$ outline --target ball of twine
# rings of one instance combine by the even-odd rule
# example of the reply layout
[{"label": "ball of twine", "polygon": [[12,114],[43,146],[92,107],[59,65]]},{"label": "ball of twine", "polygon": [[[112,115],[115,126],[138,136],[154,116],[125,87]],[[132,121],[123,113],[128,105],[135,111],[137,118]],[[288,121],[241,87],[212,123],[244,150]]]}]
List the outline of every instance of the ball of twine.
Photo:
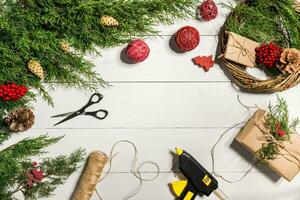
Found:
[{"label": "ball of twine", "polygon": [[[259,93],[271,93],[283,91],[293,87],[300,83],[300,69],[291,74],[284,74],[276,76],[266,80],[261,80],[247,73],[244,66],[228,60],[221,56],[223,63],[224,67],[226,68],[236,84],[240,87],[250,92]],[[222,55],[225,53],[228,35],[226,33],[227,30],[223,27],[219,35],[220,54]],[[300,3],[296,1],[295,6],[296,12],[299,13],[300,9]],[[232,12],[228,17],[232,17],[236,13]]]},{"label": "ball of twine", "polygon": [[197,47],[200,41],[200,35],[197,29],[193,27],[189,26],[184,26],[177,31],[175,38],[177,46],[183,51],[190,51]]},{"label": "ball of twine", "polygon": [[129,59],[133,62],[136,63],[144,61],[149,55],[150,51],[150,50],[148,46],[143,40],[137,39],[135,40],[134,40],[130,43],[128,45],[126,49],[126,54],[128,58]]}]

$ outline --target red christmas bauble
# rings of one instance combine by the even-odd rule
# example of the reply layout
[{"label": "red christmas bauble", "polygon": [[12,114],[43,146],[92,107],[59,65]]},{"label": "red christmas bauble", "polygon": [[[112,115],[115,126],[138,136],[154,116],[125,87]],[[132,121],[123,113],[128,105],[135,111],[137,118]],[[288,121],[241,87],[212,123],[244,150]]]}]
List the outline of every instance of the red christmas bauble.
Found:
[{"label": "red christmas bauble", "polygon": [[198,10],[199,14],[203,20],[208,21],[216,18],[218,14],[218,9],[214,1],[212,0],[206,0],[199,6]]},{"label": "red christmas bauble", "polygon": [[200,35],[197,29],[193,27],[189,26],[185,26],[183,27],[177,31],[175,38],[177,46],[183,51],[190,51],[197,47],[200,41]]},{"label": "red christmas bauble", "polygon": [[135,40],[134,40],[130,43],[128,45],[126,49],[126,54],[128,58],[129,59],[133,62],[136,63],[144,61],[149,55],[150,51],[150,50],[148,46],[143,40],[137,39]]}]

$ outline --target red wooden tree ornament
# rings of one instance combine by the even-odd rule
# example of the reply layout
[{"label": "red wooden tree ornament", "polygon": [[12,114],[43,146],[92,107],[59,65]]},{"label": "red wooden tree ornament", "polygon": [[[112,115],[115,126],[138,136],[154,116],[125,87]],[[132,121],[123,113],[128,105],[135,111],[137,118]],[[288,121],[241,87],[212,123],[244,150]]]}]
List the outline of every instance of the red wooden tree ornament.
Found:
[{"label": "red wooden tree ornament", "polygon": [[193,58],[194,63],[198,65],[204,69],[205,71],[209,71],[210,68],[213,67],[214,64],[213,57],[212,55],[208,56],[198,56]]}]

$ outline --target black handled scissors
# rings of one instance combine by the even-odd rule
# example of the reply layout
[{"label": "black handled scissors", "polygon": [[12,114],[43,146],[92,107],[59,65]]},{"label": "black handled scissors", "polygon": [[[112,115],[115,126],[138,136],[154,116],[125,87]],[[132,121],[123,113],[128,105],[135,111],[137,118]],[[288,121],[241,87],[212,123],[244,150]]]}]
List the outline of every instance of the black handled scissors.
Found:
[{"label": "black handled scissors", "polygon": [[94,93],[90,98],[87,104],[80,109],[74,112],[70,112],[57,115],[53,116],[50,117],[52,118],[68,116],[52,126],[55,126],[71,119],[80,115],[89,115],[94,117],[100,120],[102,120],[106,118],[108,114],[108,111],[101,109],[94,111],[88,112],[84,111],[90,106],[94,104],[98,103],[103,99],[103,95],[102,95],[98,93]]}]

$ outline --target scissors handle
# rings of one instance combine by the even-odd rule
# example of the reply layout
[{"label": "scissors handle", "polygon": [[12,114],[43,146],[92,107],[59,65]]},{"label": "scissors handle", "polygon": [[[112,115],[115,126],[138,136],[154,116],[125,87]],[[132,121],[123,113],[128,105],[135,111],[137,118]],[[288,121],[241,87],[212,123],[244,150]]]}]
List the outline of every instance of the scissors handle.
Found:
[{"label": "scissors handle", "polygon": [[83,114],[88,115],[89,115],[101,120],[105,119],[107,117],[108,113],[108,111],[101,109],[96,111],[86,112]]},{"label": "scissors handle", "polygon": [[98,103],[103,99],[103,95],[99,93],[94,93],[90,98],[87,104],[82,108],[80,109],[83,110],[84,110],[88,107],[94,104]]}]

